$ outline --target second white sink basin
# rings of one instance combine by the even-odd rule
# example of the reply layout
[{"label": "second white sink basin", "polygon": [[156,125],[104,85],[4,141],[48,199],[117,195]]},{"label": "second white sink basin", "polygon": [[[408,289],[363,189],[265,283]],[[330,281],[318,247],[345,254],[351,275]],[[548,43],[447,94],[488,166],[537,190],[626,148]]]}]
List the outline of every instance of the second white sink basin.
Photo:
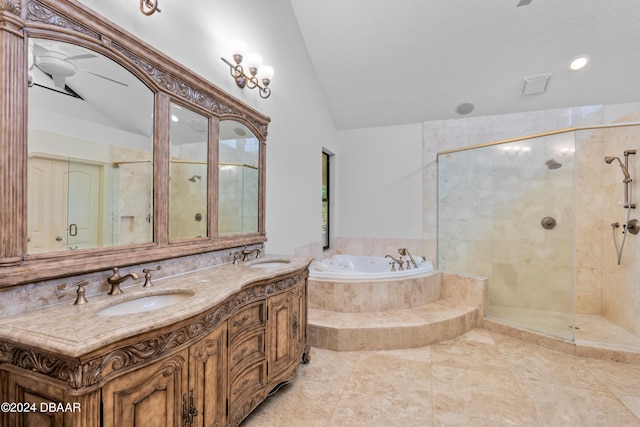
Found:
[{"label": "second white sink basin", "polygon": [[113,305],[103,309],[96,313],[97,315],[106,316],[110,316],[140,313],[170,306],[187,300],[193,296],[192,292],[183,291],[185,292],[166,293],[146,296],[142,296]]}]

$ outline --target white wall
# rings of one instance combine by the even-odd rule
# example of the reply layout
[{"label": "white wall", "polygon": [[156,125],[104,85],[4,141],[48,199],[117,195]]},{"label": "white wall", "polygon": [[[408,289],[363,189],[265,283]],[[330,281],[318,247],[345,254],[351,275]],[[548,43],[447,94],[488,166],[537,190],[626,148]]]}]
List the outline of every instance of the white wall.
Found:
[{"label": "white wall", "polygon": [[399,239],[420,239],[422,235],[422,123],[385,127],[339,131],[338,136],[339,152],[336,157],[337,170],[336,183],[336,235],[343,237],[365,237]]},{"label": "white wall", "polygon": [[[267,252],[291,254],[298,247],[321,241],[321,152],[323,146],[335,152],[335,129],[319,86],[289,0],[260,1],[256,0],[192,0],[188,2],[173,0],[160,0],[159,5],[163,12],[147,17],[139,12],[139,3],[129,0],[81,0],[82,3],[185,65],[217,86],[271,117],[267,145],[267,199],[266,212]],[[249,47],[262,55],[266,63],[275,67],[271,97],[265,100],[260,98],[255,90],[239,89],[229,74],[229,68],[220,60],[220,56],[231,57],[226,46],[235,38],[243,39]]]}]

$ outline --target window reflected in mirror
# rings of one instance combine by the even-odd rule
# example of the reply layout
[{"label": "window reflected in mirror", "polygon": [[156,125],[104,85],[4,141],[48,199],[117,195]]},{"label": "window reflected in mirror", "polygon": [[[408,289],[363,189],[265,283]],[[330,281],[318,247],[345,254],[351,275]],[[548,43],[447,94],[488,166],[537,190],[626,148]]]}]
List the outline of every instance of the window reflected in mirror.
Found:
[{"label": "window reflected in mirror", "polygon": [[28,181],[27,185],[28,239],[27,253],[32,254],[153,242],[153,152],[154,94],[145,84],[129,71],[102,54],[77,45],[48,39],[30,38],[29,43],[28,72]]},{"label": "window reflected in mirror", "polygon": [[220,122],[219,166],[218,232],[223,235],[258,232],[259,195],[259,140],[248,127],[236,121],[226,120]]},{"label": "window reflected in mirror", "polygon": [[173,241],[191,238],[208,237],[207,221],[208,213],[208,181],[207,177],[208,163],[208,146],[209,124],[208,118],[179,105],[172,103],[170,109],[171,122],[170,127],[170,183],[169,206],[169,239]]}]

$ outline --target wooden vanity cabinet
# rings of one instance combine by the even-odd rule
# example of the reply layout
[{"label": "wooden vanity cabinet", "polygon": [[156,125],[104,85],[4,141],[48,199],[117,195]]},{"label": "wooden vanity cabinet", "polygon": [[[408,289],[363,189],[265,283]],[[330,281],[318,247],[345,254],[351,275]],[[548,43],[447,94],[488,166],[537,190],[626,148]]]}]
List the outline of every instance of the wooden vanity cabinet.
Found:
[{"label": "wooden vanity cabinet", "polygon": [[[70,384],[67,371],[37,372],[46,367],[44,363],[32,366],[24,365],[31,360],[41,360],[52,366],[72,366],[68,360],[10,344],[0,343],[0,398],[5,401],[34,403],[38,410],[30,413],[0,413],[0,427],[164,427],[211,427],[236,426],[270,394],[292,379],[301,361],[308,361],[306,288],[308,271],[304,269],[244,287],[221,303],[199,315],[181,322],[110,347],[98,356],[74,365],[74,372],[83,372],[75,381],[95,382],[79,386]],[[67,406],[77,404],[80,411],[41,411],[41,402]],[[2,358],[2,348],[11,349],[11,354],[28,356],[15,357],[18,367]]]},{"label": "wooden vanity cabinet", "polygon": [[226,414],[225,372],[226,364],[226,324],[222,324],[199,342],[180,352],[160,361],[113,380],[102,388],[103,416],[103,427],[168,427],[182,425],[189,426],[223,426]]}]

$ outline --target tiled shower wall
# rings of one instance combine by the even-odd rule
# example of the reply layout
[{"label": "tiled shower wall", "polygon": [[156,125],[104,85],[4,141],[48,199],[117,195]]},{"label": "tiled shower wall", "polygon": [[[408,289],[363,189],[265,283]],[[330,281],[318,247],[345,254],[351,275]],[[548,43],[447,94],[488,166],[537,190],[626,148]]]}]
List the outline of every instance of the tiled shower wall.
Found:
[{"label": "tiled shower wall", "polygon": [[[632,200],[639,207],[630,211],[630,219],[640,219],[640,167],[640,126],[586,131],[577,150],[581,153],[578,171],[578,231],[577,238],[578,258],[577,281],[579,285],[578,310],[600,313],[608,319],[639,337],[640,335],[640,267],[637,262],[640,258],[639,235],[628,234],[623,250],[620,265],[618,265],[611,224],[617,222],[622,225],[626,222],[627,212],[623,207],[625,188],[623,182],[623,174],[616,161],[609,165],[604,163],[604,156],[617,156],[624,162],[624,150],[637,150],[638,154],[629,156],[629,172],[634,181]],[[640,111],[622,118],[619,122],[639,122]],[[622,228],[617,228],[616,233],[618,245],[622,244]]]}]

